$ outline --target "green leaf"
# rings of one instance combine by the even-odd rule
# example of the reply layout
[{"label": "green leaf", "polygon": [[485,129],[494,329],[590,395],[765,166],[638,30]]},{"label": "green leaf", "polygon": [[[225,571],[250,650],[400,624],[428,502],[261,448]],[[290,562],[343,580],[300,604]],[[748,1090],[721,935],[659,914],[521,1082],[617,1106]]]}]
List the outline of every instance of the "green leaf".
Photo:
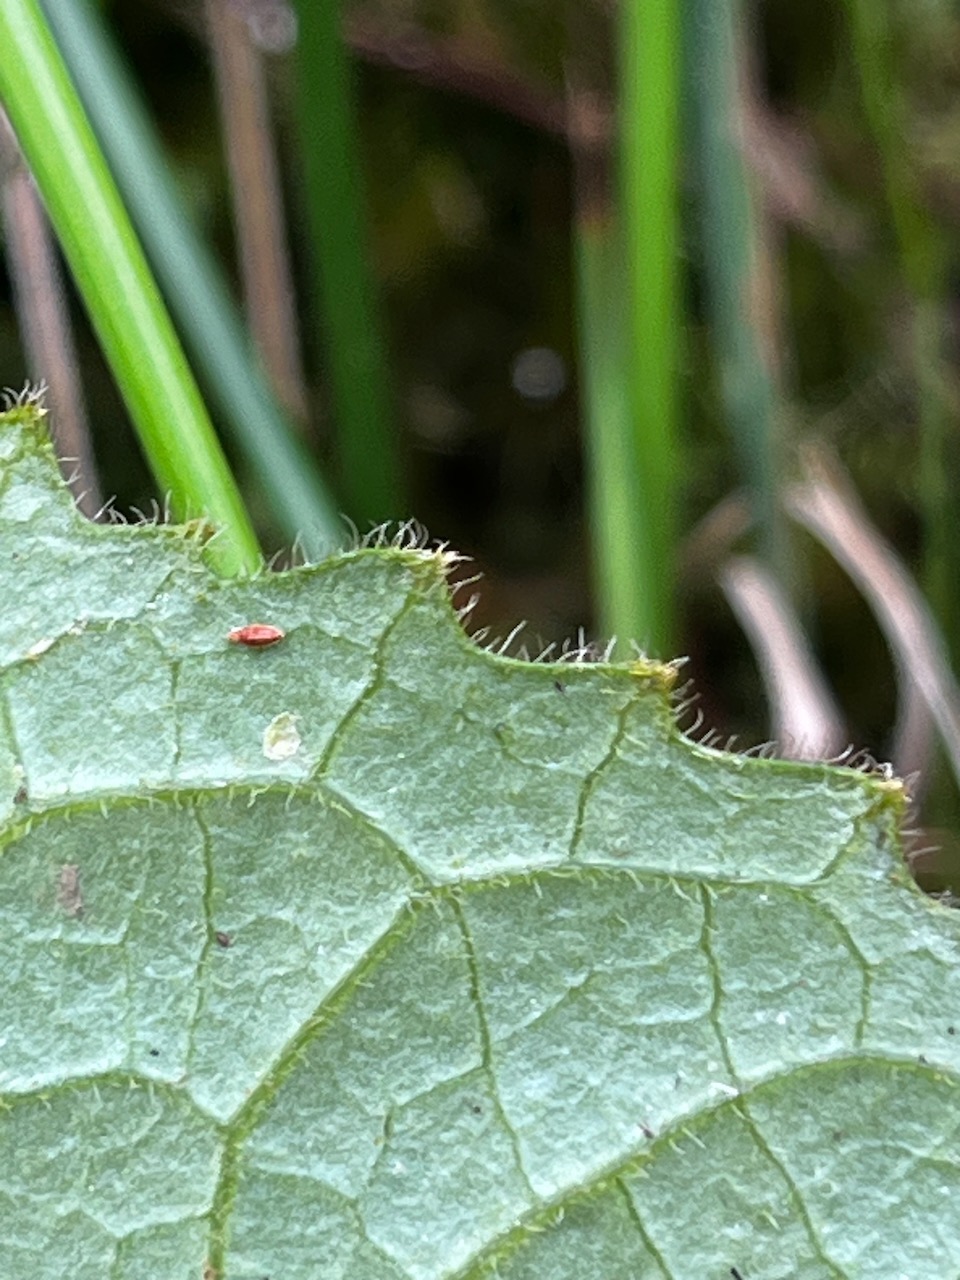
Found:
[{"label": "green leaf", "polygon": [[[899,853],[900,784],[843,769],[739,758],[699,747],[678,734],[669,701],[670,667],[536,666],[488,656],[465,639],[448,604],[443,555],[398,547],[356,551],[308,568],[240,583],[213,578],[183,530],[87,525],[60,484],[34,406],[21,406],[0,423],[0,822],[0,1250],[4,1280],[200,1280],[358,1280],[659,1278],[947,1277],[960,1268],[955,1206],[960,1192],[960,974],[957,917],[914,889]],[[228,631],[247,622],[270,622],[287,634],[269,649],[229,644]]]}]

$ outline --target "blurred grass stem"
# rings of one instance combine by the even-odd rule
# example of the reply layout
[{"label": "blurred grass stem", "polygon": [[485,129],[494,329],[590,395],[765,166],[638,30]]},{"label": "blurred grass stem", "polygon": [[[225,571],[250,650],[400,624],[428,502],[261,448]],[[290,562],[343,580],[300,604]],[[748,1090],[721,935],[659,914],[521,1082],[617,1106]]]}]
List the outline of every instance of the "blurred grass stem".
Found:
[{"label": "blurred grass stem", "polygon": [[205,9],[232,192],[233,219],[238,245],[247,324],[278,399],[287,412],[303,423],[307,413],[307,399],[300,353],[293,284],[283,216],[282,197],[262,56],[252,40],[248,21],[232,0],[206,0]]},{"label": "blurred grass stem", "polygon": [[623,244],[614,193],[615,167],[612,145],[612,111],[605,83],[610,73],[586,41],[586,15],[571,17],[568,32],[571,55],[568,66],[567,125],[574,165],[573,263],[576,286],[576,317],[587,480],[587,506],[590,524],[598,632],[620,640],[619,657],[627,656],[631,640],[643,646],[653,645],[645,589],[647,531],[641,500],[640,458],[631,424]]},{"label": "blurred grass stem", "polygon": [[643,598],[644,582],[636,551],[648,534],[639,519],[640,505],[624,363],[627,349],[623,321],[622,254],[616,226],[581,211],[576,215],[574,247],[582,393],[588,464],[588,496],[600,631],[606,636],[650,646],[648,601]]},{"label": "blurred grass stem", "polygon": [[766,261],[744,153],[743,114],[746,75],[739,0],[696,0],[696,19],[689,26],[692,56],[689,81],[694,93],[702,184],[703,253],[711,343],[717,359],[723,409],[737,452],[740,470],[749,491],[764,559],[784,580],[785,535],[777,501],[778,452],[775,425],[775,386],[771,368],[775,359],[775,325],[771,323],[774,291],[769,285],[770,264]]},{"label": "blurred grass stem", "polygon": [[635,482],[634,558],[640,614],[630,634],[645,637],[655,654],[666,655],[672,651],[674,631],[674,571],[677,548],[679,451],[678,365],[680,342],[680,278],[678,184],[680,139],[681,11],[679,0],[648,0],[619,4],[617,35],[619,53],[618,106],[620,193],[627,303],[625,317],[627,343],[622,370],[626,377]]},{"label": "blurred grass stem", "polygon": [[300,151],[313,253],[315,309],[325,337],[325,353],[338,446],[340,487],[349,514],[360,523],[396,519],[405,513],[376,281],[371,263],[361,169],[360,144],[354,113],[351,69],[341,32],[340,0],[296,0],[299,29],[297,55]]}]

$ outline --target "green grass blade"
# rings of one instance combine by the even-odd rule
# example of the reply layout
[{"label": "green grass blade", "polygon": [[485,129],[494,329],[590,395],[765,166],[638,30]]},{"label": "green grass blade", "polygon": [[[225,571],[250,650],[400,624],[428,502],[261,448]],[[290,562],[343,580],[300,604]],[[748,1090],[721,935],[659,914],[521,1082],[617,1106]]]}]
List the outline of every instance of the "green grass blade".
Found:
[{"label": "green grass blade", "polygon": [[629,384],[625,372],[624,298],[621,248],[613,220],[580,212],[576,218],[574,248],[577,291],[581,391],[588,470],[588,506],[591,528],[599,628],[603,635],[649,645],[649,584],[658,567],[649,558],[651,540],[643,518],[635,443],[630,430]]},{"label": "green grass blade", "polygon": [[756,224],[738,124],[738,57],[737,40],[738,4],[698,0],[695,21],[690,24],[692,62],[689,79],[695,105],[702,186],[702,214],[704,269],[713,348],[718,363],[721,401],[739,458],[740,471],[748,487],[765,559],[773,567],[783,570],[785,536],[777,502],[778,451],[775,430],[775,387],[763,356],[763,345],[756,327],[757,276],[761,268]]},{"label": "green grass blade", "polygon": [[224,531],[211,547],[211,558],[225,574],[255,570],[261,559],[254,533],[185,358],[118,193],[60,55],[35,0],[4,0],[0,7],[0,95],[44,199],[48,212],[159,485],[169,492],[173,509],[183,517],[207,516]]},{"label": "green grass blade", "polygon": [[389,386],[375,287],[365,233],[367,222],[362,193],[359,151],[350,87],[350,69],[340,30],[341,8],[338,0],[298,0],[299,40],[297,49],[301,154],[314,256],[316,308],[326,339],[326,359],[339,448],[341,490],[351,515],[358,521],[379,521],[404,515],[396,435],[392,421]]},{"label": "green grass blade", "polygon": [[252,351],[237,308],[217,266],[186,213],[157,136],[127,70],[88,0],[45,0],[51,27],[71,68],[82,97],[201,378],[237,448],[244,455],[282,531],[292,540],[298,535],[308,555],[318,556],[344,540],[343,526],[316,465],[281,412]]},{"label": "green grass blade", "polygon": [[680,294],[678,193],[681,44],[679,0],[646,0],[619,5],[619,120],[623,233],[628,291],[626,368],[630,370],[629,401],[647,546],[642,553],[647,565],[642,584],[642,602],[646,620],[643,631],[656,652],[671,652],[674,628],[673,586],[677,536],[678,416],[677,366],[680,341]]}]

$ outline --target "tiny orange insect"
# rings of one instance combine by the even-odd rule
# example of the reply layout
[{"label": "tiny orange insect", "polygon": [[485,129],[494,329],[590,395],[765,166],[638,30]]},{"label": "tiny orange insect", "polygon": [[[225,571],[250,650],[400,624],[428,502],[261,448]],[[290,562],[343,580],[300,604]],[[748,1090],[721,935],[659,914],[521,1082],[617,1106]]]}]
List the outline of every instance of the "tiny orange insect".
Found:
[{"label": "tiny orange insect", "polygon": [[251,623],[233,629],[228,633],[227,639],[232,643],[255,648],[270,646],[285,638],[285,632],[280,628],[271,624]]}]

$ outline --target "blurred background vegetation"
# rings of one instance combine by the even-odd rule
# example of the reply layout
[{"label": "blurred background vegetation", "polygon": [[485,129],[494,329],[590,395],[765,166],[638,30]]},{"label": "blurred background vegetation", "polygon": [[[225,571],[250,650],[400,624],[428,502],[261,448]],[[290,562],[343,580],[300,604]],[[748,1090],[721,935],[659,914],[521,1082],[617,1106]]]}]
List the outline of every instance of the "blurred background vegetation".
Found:
[{"label": "blurred background vegetation", "polygon": [[[131,210],[268,556],[317,517],[306,550],[314,552],[342,512],[359,526],[411,517],[470,557],[484,578],[469,625],[506,637],[521,618],[530,655],[580,635],[602,648],[612,633],[659,656],[688,655],[698,720],[744,747],[777,736],[788,753],[828,756],[851,743],[917,777],[914,865],[927,888],[960,890],[960,704],[952,671],[960,657],[957,229],[960,224],[960,17],[949,0],[623,0],[301,0],[45,0],[44,7]],[[149,511],[158,488],[68,272],[64,277],[69,340],[38,336],[48,262],[23,207],[22,167],[8,138],[3,152],[5,257],[0,268],[0,384],[46,378],[58,429],[76,415],[64,452],[84,458],[88,506]],[[239,363],[234,300],[257,355]]]}]

